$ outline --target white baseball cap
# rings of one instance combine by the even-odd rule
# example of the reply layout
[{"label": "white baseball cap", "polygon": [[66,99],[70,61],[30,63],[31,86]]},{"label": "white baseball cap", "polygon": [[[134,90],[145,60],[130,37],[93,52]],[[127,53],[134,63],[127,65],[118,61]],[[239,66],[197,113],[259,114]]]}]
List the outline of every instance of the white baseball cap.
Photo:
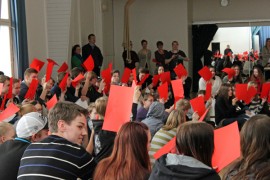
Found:
[{"label": "white baseball cap", "polygon": [[18,122],[16,127],[16,131],[17,137],[22,138],[27,138],[35,134],[41,130],[44,129],[48,129],[47,122],[47,118],[43,117],[40,113],[36,112],[31,112],[22,116],[20,120]]}]

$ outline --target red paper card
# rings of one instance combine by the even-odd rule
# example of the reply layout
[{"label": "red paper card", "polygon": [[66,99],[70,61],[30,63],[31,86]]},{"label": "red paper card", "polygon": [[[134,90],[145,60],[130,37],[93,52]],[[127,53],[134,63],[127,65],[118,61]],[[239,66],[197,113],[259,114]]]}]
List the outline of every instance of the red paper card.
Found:
[{"label": "red paper card", "polygon": [[240,156],[240,137],[237,122],[235,122],[231,124],[222,128],[216,129],[214,132],[214,144],[215,148],[214,153],[212,159],[212,163],[213,167],[217,167],[217,172],[218,172]]},{"label": "red paper card", "polygon": [[48,110],[50,110],[53,106],[54,108],[54,106],[58,101],[55,93],[54,95],[46,104]]},{"label": "red paper card", "polygon": [[70,73],[66,73],[64,77],[60,83],[59,82],[59,86],[63,92],[64,91],[65,91],[67,85],[67,81],[69,74]]},{"label": "red paper card", "polygon": [[180,64],[175,67],[174,70],[174,71],[179,78],[181,78],[183,76],[187,76],[188,74],[184,66],[180,63]]},{"label": "red paper card", "polygon": [[29,86],[29,88],[24,98],[27,99],[33,100],[35,98],[36,90],[38,86],[38,80],[36,79],[32,79],[32,81]]},{"label": "red paper card", "polygon": [[109,92],[110,88],[111,80],[112,64],[111,62],[108,66],[108,68],[102,71],[101,72],[102,80],[103,78],[106,85],[105,86],[104,92],[107,94]]},{"label": "red paper card", "polygon": [[131,72],[132,72],[129,68],[125,68],[123,74],[121,81],[122,83],[126,83],[127,84],[129,80]]},{"label": "red paper card", "polygon": [[153,87],[156,87],[158,84],[160,77],[159,75],[154,75],[154,76],[152,80]]},{"label": "red paper card", "polygon": [[262,89],[260,97],[263,98],[267,98],[267,97],[269,94],[270,87],[270,83],[264,83],[262,87]]},{"label": "red paper card", "polygon": [[248,88],[246,95],[247,96],[245,101],[247,105],[248,104],[249,104],[255,96],[257,93],[257,89],[254,87],[252,86]]},{"label": "red paper card", "polygon": [[204,98],[201,96],[195,98],[191,100],[190,99],[190,103],[195,113],[196,111],[200,117],[203,115],[206,110],[204,102]]},{"label": "red paper card", "polygon": [[181,79],[177,79],[179,80],[175,80],[171,81],[173,91],[174,97],[176,97],[180,99],[184,97],[184,92],[183,83]]},{"label": "red paper card", "polygon": [[163,98],[165,102],[166,100],[167,102],[168,96],[168,84],[166,81],[165,83],[159,86],[157,90],[158,90],[160,100],[161,99]]},{"label": "red paper card", "polygon": [[163,85],[166,81],[169,85],[171,82],[170,72],[165,72],[160,74],[160,79],[162,83]]},{"label": "red paper card", "polygon": [[228,77],[228,79],[230,79],[234,77],[235,75],[235,70],[231,68],[224,68],[222,71],[226,73],[227,73]]},{"label": "red paper card", "polygon": [[209,100],[211,96],[212,90],[212,82],[211,84],[210,82],[206,84],[206,92],[204,98],[205,101]]},{"label": "red paper card", "polygon": [[134,69],[136,68],[132,69],[133,78],[136,84],[137,84],[137,78],[136,69]]},{"label": "red paper card", "polygon": [[207,66],[205,66],[198,72],[201,77],[206,81],[208,81],[212,78],[212,74],[210,70]]},{"label": "red paper card", "polygon": [[235,87],[235,95],[238,100],[246,100],[247,85],[248,84],[236,84]]},{"label": "red paper card", "polygon": [[[11,99],[12,97],[12,93],[13,83],[13,79],[11,76],[10,80],[10,84],[7,96],[8,99]],[[1,92],[1,91],[0,90],[0,92]]]},{"label": "red paper card", "polygon": [[12,103],[10,103],[8,107],[0,114],[0,122],[8,118],[13,115],[19,111],[19,108],[15,105]]},{"label": "red paper card", "polygon": [[72,81],[72,85],[75,89],[77,85],[79,81],[80,81],[84,79],[84,76],[81,74],[80,74],[73,80]]},{"label": "red paper card", "polygon": [[158,159],[163,155],[168,153],[176,147],[176,137],[175,137],[173,138],[172,138],[169,142],[156,152],[153,156],[156,160]]},{"label": "red paper card", "polygon": [[63,63],[59,69],[57,71],[58,73],[62,72],[66,72],[68,70],[68,66],[66,62],[63,62]]},{"label": "red paper card", "polygon": [[35,58],[30,65],[30,68],[34,68],[35,69],[39,72],[41,70],[45,63],[42,61]]},{"label": "red paper card", "polygon": [[146,80],[149,76],[149,74],[145,74],[145,75],[140,82],[137,83],[137,85],[142,85]]},{"label": "red paper card", "polygon": [[[133,100],[134,88],[127,87],[123,86],[112,85],[110,89],[110,93],[109,96],[105,115],[102,129],[105,130],[117,132],[122,125],[123,124],[130,121],[130,117],[131,113],[132,105]],[[121,103],[119,103],[119,100],[121,100]]]},{"label": "red paper card", "polygon": [[55,61],[51,59],[47,59],[48,62],[46,72],[46,78],[45,82],[48,82],[51,78],[51,76],[53,68],[54,65],[58,65]]},{"label": "red paper card", "polygon": [[198,121],[200,122],[204,120],[207,114],[210,109],[211,108],[207,108],[203,115],[202,115]]},{"label": "red paper card", "polygon": [[83,68],[87,71],[92,71],[94,68],[94,61],[92,55],[89,55],[87,59],[83,62],[82,67],[85,67]]}]

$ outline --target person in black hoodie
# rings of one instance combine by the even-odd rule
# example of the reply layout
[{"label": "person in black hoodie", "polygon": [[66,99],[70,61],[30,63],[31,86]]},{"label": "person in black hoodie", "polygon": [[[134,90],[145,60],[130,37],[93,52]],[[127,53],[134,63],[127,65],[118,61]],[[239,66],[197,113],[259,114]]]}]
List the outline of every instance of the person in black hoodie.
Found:
[{"label": "person in black hoodie", "polygon": [[168,179],[173,180],[187,179],[191,180],[195,179],[206,180],[219,180],[220,178],[216,172],[212,167],[212,157],[214,150],[214,136],[213,127],[207,123],[201,122],[196,122],[190,121],[180,125],[177,131],[176,138],[176,148],[179,154],[173,154],[169,153],[162,156],[155,162],[152,172],[150,176],[149,180],[157,180],[161,179],[164,180]]}]

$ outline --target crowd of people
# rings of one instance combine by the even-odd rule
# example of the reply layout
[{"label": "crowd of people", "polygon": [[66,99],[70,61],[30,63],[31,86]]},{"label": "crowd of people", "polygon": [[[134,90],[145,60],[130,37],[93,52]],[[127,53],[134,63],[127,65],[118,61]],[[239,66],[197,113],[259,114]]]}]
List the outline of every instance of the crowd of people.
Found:
[{"label": "crowd of people", "polygon": [[[82,55],[80,45],[75,45],[72,49],[71,69],[58,73],[56,80],[43,78],[38,79],[40,69],[30,67],[25,70],[23,81],[0,74],[0,81],[2,85],[0,103],[3,112],[12,104],[16,105],[20,111],[0,123],[0,179],[111,179],[125,179],[129,180],[140,179],[263,179],[269,179],[270,155],[270,102],[268,98],[269,88],[266,97],[261,97],[262,92],[268,86],[263,72],[268,63],[258,63],[253,67],[250,76],[242,72],[244,62],[234,56],[230,47],[225,48],[224,57],[213,55],[213,66],[208,67],[212,77],[208,80],[203,77],[198,81],[199,86],[198,97],[206,97],[208,84],[211,84],[210,98],[204,101],[206,107],[210,109],[208,115],[200,122],[201,115],[192,107],[190,100],[195,97],[191,92],[191,86],[192,78],[185,74],[181,76],[174,69],[191,59],[180,49],[177,41],[172,41],[172,50],[168,51],[163,49],[163,42],[158,41],[153,61],[145,39],[141,41],[142,49],[136,53],[131,47],[124,50],[123,57],[125,68],[131,69],[127,81],[123,82],[121,78],[120,70],[112,70],[109,82],[102,75],[101,67],[103,62],[102,53],[95,43],[95,35],[91,33],[88,37],[89,43],[82,47]],[[212,158],[214,151],[214,129],[221,128],[237,121],[241,139],[241,156],[224,169],[223,174],[218,174],[212,163]],[[106,112],[111,85],[131,87],[135,80],[137,85],[134,90],[130,120],[122,125],[117,132],[102,129]],[[246,84],[248,89],[255,89],[255,95],[248,101],[238,98],[235,91],[237,84]],[[157,159],[153,155],[175,137],[175,148]],[[170,82],[181,78],[183,97],[174,97],[174,89]],[[83,64],[90,55],[93,57],[94,67],[92,71],[87,71]],[[164,99],[159,93],[158,89],[164,84],[168,84],[168,98]],[[27,98],[34,81],[38,81],[33,99]],[[58,102],[49,110],[47,102],[55,96]],[[270,53],[270,39],[268,39],[263,52]],[[221,71],[225,68],[230,68],[234,73],[230,76]],[[80,75],[85,77],[75,83],[74,79]],[[87,106],[82,107],[81,102],[85,102]]]}]

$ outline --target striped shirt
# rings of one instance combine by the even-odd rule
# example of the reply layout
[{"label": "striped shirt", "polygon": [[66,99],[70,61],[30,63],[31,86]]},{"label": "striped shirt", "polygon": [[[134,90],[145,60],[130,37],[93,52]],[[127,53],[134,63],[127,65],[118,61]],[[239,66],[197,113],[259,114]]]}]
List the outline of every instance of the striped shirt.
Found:
[{"label": "striped shirt", "polygon": [[151,165],[153,166],[155,162],[155,160],[153,156],[156,152],[169,142],[172,138],[176,136],[176,128],[174,128],[168,131],[166,131],[161,128],[154,136],[151,142],[151,147],[149,153]]},{"label": "striped shirt", "polygon": [[21,160],[17,179],[75,179],[79,178],[83,179],[87,179],[91,178],[96,164],[91,155],[87,152],[82,147],[72,143],[65,139],[59,136],[51,135],[42,141],[38,143],[32,143],[25,151]]}]

